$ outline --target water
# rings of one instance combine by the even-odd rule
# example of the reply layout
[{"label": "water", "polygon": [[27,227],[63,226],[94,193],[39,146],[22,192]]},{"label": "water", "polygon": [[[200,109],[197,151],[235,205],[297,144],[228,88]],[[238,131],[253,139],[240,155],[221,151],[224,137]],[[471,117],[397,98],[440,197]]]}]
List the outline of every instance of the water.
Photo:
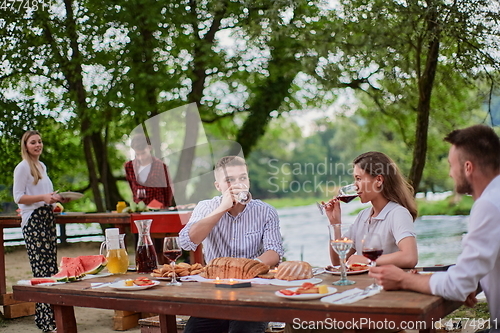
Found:
[{"label": "water", "polygon": [[[285,250],[285,256],[287,260],[304,260],[315,266],[325,266],[330,264],[329,253],[329,247],[328,221],[326,216],[320,214],[316,205],[278,209]],[[419,266],[427,266],[439,264],[447,265],[455,263],[457,257],[461,251],[461,240],[463,235],[467,230],[468,216],[426,216],[418,218],[415,222],[419,255]],[[87,241],[102,242],[104,238],[99,223],[85,224],[66,224],[66,232],[68,236],[87,235],[82,237],[68,238],[67,242],[82,242]],[[354,222],[356,214],[351,216],[351,212],[356,211],[360,208],[369,206],[369,204],[362,204],[357,200],[347,204],[342,204],[342,223],[347,227]],[[25,244],[23,241],[13,241],[13,239],[22,238],[21,228],[5,228],[4,233],[5,246]]]},{"label": "water", "polygon": [[[284,240],[285,256],[287,260],[303,260],[308,262],[313,266],[325,266],[330,264],[329,247],[328,219],[325,215],[321,215],[316,205],[282,209],[278,210],[281,224],[281,231]],[[468,216],[425,216],[417,219],[415,225],[419,255],[418,266],[427,266],[439,264],[447,265],[455,263],[457,257],[461,251],[461,239],[467,228]],[[355,221],[356,215],[350,213],[364,207],[369,207],[369,204],[361,204],[358,200],[348,204],[342,204],[342,222],[346,228]]]}]

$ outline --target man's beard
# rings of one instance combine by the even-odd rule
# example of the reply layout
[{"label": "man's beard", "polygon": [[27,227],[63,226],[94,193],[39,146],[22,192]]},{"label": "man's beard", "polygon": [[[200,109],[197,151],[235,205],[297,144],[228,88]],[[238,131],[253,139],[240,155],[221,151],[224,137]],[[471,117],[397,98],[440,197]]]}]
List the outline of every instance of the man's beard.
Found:
[{"label": "man's beard", "polygon": [[464,173],[463,170],[460,174],[460,178],[456,180],[456,192],[459,194],[472,194],[473,189],[470,183],[466,178]]}]

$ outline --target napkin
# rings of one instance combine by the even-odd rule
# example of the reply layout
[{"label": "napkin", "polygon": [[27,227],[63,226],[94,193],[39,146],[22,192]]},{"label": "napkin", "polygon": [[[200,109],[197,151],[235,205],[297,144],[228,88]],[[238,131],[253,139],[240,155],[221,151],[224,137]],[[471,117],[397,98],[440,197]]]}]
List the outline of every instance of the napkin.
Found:
[{"label": "napkin", "polygon": [[328,296],[322,298],[321,301],[324,302],[334,304],[346,304],[353,303],[360,300],[374,295],[380,292],[379,288],[371,290],[367,293],[363,293],[364,290],[359,288],[353,288],[341,293]]},{"label": "napkin", "polygon": [[[213,282],[217,280],[213,279],[210,279],[204,278],[198,275],[190,275],[188,276],[180,277],[180,280],[184,282]],[[252,279],[248,279],[244,280],[238,279],[232,279],[235,281],[250,282],[253,284],[259,284],[266,285],[270,284],[271,280],[270,279],[254,278]]]}]

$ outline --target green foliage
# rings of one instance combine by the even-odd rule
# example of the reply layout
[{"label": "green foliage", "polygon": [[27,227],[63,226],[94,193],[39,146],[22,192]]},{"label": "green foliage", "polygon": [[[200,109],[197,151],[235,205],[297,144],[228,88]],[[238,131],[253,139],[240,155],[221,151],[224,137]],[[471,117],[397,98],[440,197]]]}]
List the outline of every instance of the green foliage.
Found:
[{"label": "green foliage", "polygon": [[431,201],[420,199],[417,200],[417,203],[419,216],[430,215],[469,215],[471,208],[473,204],[473,199],[469,196],[464,196],[454,195],[445,199],[436,201]]}]

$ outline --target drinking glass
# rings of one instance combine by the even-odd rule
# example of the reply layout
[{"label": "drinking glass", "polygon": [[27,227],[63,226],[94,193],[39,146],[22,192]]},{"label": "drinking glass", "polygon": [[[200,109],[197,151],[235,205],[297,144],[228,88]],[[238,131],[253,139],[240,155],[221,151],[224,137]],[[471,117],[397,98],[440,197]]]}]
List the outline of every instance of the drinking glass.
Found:
[{"label": "drinking glass", "polygon": [[337,224],[333,225],[329,225],[330,243],[333,249],[339,256],[341,267],[340,271],[341,273],[341,279],[333,283],[334,285],[338,285],[342,286],[354,284],[356,282],[347,279],[346,265],[346,255],[353,246],[353,240],[346,238],[342,238],[341,233],[341,224]]},{"label": "drinking glass", "polygon": [[[369,259],[369,263],[372,267],[376,266],[376,260],[381,256],[383,252],[381,236],[376,233],[368,233],[364,235],[362,242],[362,255]],[[381,289],[381,286],[377,284],[375,279],[373,279],[374,282],[368,287],[371,289]]]},{"label": "drinking glass", "polygon": [[244,184],[240,183],[235,185],[236,188],[245,189],[237,194],[237,201],[241,204],[246,205],[252,198],[252,196],[248,189],[248,186]]},{"label": "drinking glass", "polygon": [[165,237],[163,247],[163,255],[167,261],[171,265],[173,272],[171,283],[167,283],[167,285],[178,286],[182,285],[182,283],[176,280],[175,267],[176,260],[180,257],[182,253],[182,249],[179,245],[179,237]]},{"label": "drinking glass", "polygon": [[146,189],[137,189],[137,190],[136,194],[138,199],[142,201],[142,200],[146,198]]},{"label": "drinking glass", "polygon": [[[339,189],[339,194],[335,197],[345,203],[348,203],[358,196],[357,191],[358,190],[356,185],[354,184],[351,184],[344,186]],[[319,210],[322,215],[324,214],[324,208],[326,205],[326,203],[322,204],[323,203],[316,202],[317,206]]]}]

